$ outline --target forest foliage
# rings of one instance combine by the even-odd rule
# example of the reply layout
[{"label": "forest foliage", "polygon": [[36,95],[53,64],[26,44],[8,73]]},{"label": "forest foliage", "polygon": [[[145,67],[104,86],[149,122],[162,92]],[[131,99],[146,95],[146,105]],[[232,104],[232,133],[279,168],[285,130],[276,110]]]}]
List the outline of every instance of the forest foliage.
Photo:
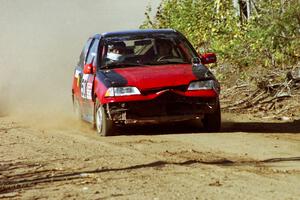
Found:
[{"label": "forest foliage", "polygon": [[300,0],[255,0],[254,10],[250,17],[244,18],[238,14],[236,9],[233,5],[232,0],[163,0],[153,18],[151,15],[151,7],[148,7],[145,13],[146,19],[140,28],[173,28],[183,33],[201,53],[211,51],[216,52],[220,62],[233,64],[235,66],[243,68],[247,68],[247,66],[261,66],[265,68],[276,67],[282,67],[295,64],[300,61]]}]

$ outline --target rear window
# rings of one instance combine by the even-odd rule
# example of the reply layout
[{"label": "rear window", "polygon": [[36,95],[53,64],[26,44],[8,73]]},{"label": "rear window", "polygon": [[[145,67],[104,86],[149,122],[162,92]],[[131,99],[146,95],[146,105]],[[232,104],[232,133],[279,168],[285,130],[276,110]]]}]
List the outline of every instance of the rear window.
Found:
[{"label": "rear window", "polygon": [[79,57],[79,59],[78,64],[77,62],[78,67],[83,68],[84,64],[84,63],[86,59],[87,54],[92,41],[92,39],[89,39],[84,46]]}]

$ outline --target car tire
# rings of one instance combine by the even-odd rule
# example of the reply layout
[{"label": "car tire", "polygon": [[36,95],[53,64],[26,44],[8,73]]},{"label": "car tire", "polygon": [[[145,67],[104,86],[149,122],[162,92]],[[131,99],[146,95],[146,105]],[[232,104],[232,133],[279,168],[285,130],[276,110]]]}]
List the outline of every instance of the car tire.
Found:
[{"label": "car tire", "polygon": [[107,118],[107,115],[103,106],[102,104],[96,103],[95,110],[95,127],[97,131],[97,133],[101,136],[111,136],[113,132],[113,122]]},{"label": "car tire", "polygon": [[205,130],[209,132],[216,132],[220,131],[221,127],[221,115],[220,106],[219,103],[216,109],[213,113],[205,114],[204,118],[202,119],[202,123]]}]

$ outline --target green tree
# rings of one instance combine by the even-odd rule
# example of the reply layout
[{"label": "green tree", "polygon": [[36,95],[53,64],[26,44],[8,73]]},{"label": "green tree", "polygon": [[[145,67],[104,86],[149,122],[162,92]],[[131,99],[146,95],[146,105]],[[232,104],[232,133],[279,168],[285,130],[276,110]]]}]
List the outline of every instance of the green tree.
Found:
[{"label": "green tree", "polygon": [[243,68],[249,66],[258,65],[268,67],[280,66],[299,62],[300,56],[300,0],[291,0],[287,1],[279,0],[256,1],[255,7],[257,11],[247,20],[242,23],[231,0],[163,0],[153,20],[150,16],[151,8],[146,11],[146,19],[141,28],[172,28],[178,30],[187,36],[188,38],[200,52],[207,51],[213,51],[217,53],[222,62],[229,62]]}]

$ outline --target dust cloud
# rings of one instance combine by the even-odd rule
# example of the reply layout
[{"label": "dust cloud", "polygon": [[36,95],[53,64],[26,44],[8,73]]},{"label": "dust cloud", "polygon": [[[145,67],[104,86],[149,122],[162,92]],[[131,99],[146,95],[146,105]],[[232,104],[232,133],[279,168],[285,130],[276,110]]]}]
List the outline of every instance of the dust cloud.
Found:
[{"label": "dust cloud", "polygon": [[72,116],[71,90],[73,70],[81,50],[88,37],[96,33],[119,30],[137,29],[144,19],[144,14],[146,6],[150,4],[155,9],[161,0],[129,0],[131,1],[117,0],[112,1],[106,0],[65,0],[67,1],[54,0],[50,1],[46,0],[0,0],[0,67],[1,71],[0,78],[0,116],[6,114],[17,116],[21,116],[25,119],[29,119],[38,120],[43,119],[47,120],[52,119],[60,120],[63,118],[68,118]]}]

